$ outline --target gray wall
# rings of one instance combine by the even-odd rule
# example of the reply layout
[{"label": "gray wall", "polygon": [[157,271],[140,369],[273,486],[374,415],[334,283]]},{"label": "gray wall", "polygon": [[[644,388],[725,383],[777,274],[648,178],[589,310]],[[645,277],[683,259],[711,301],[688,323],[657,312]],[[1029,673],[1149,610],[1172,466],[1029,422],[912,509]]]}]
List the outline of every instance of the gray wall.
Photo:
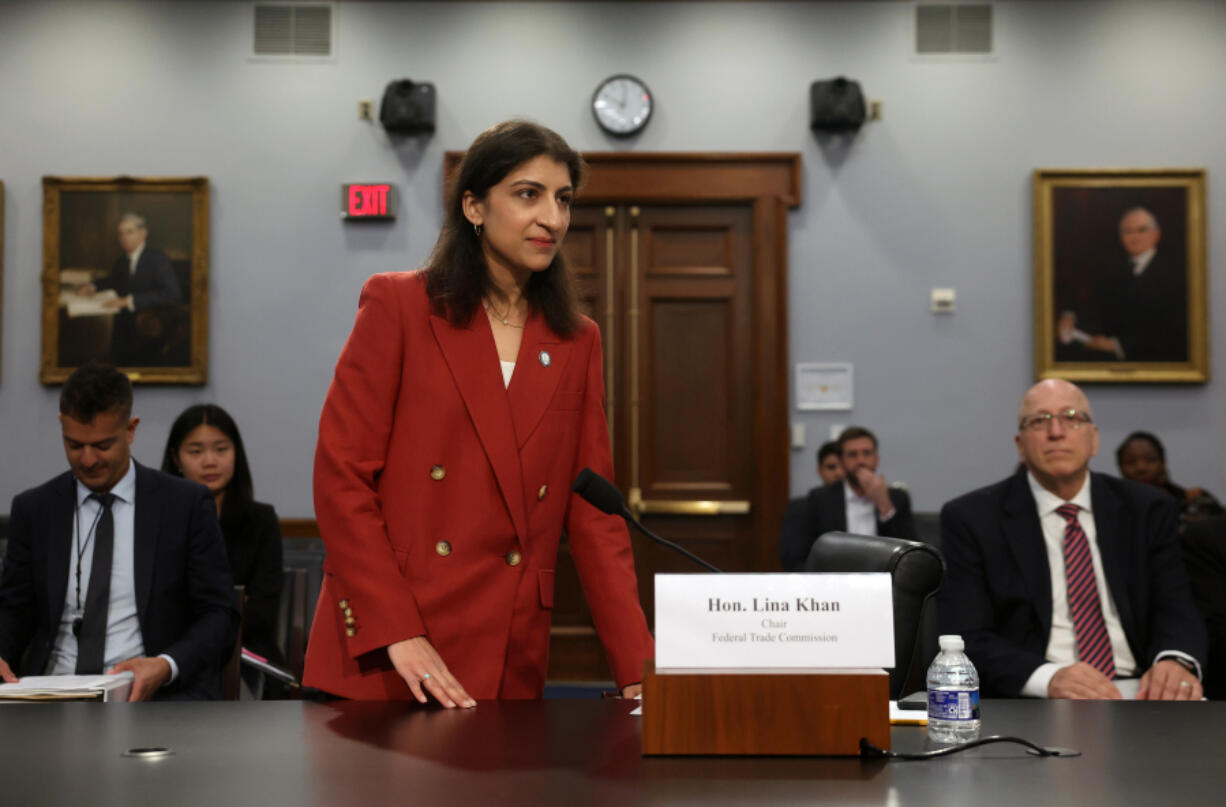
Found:
[{"label": "gray wall", "polygon": [[[41,175],[208,175],[212,184],[210,377],[205,388],[138,388],[136,458],[156,465],[170,421],[187,404],[208,399],[230,408],[244,430],[259,495],[287,517],[311,516],[311,467],[318,412],[366,276],[417,266],[428,253],[439,222],[441,158],[499,119],[526,115],[556,128],[581,149],[798,151],[803,154],[805,200],[790,218],[790,361],[846,361],[855,363],[855,411],[792,415],[807,427],[808,447],[792,453],[792,492],[814,484],[812,452],[833,423],[863,422],[879,431],[886,476],[909,483],[918,509],[934,509],[954,494],[1003,475],[1016,462],[1011,440],[1016,400],[1032,378],[1030,177],[1036,167],[1203,166],[1213,181],[1226,173],[1226,150],[1221,147],[1226,3],[998,2],[995,56],[991,60],[929,62],[911,58],[912,3],[340,3],[336,59],[324,65],[249,61],[251,7],[245,3],[0,2],[0,179],[5,182],[1,501],[65,468],[55,417],[58,389],[39,386]],[[1131,428],[1151,427],[1167,440],[1175,480],[1223,492],[1226,329],[1211,329],[1212,382],[1203,386],[1092,387],[1105,452],[1096,467],[1113,470],[1110,448]],[[847,151],[822,150],[807,129],[808,82],[841,73],[855,77],[884,105],[884,120],[867,126]],[[439,132],[424,145],[392,144],[377,126],[356,120],[357,98],[378,98],[386,81],[403,75],[437,83]],[[621,70],[637,73],[654,89],[660,108],[642,136],[628,144],[601,135],[586,106],[598,80]],[[394,225],[346,226],[336,220],[340,182],[393,179],[402,189],[402,214]],[[1226,296],[1215,256],[1226,254],[1226,222],[1209,185],[1210,310],[1222,311]],[[959,310],[950,318],[927,313],[932,286],[956,286]]]}]

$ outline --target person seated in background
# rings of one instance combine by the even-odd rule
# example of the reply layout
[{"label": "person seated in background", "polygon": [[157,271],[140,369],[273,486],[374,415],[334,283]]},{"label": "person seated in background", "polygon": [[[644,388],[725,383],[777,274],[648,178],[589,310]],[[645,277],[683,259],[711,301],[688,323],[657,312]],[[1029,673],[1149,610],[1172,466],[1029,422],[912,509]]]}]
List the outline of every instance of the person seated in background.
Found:
[{"label": "person seated in background", "polygon": [[[242,618],[242,645],[278,666],[285,664],[277,640],[277,622],[283,578],[282,559],[282,542],[277,515],[273,506],[254,501],[252,479],[242,440],[235,421],[225,410],[215,404],[196,404],[180,414],[170,429],[162,461],[162,471],[205,485],[213,496],[235,584],[244,586],[245,602]],[[260,677],[248,675],[244,670],[244,679],[258,698]]]},{"label": "person seated in background", "polygon": [[1181,538],[1193,599],[1206,621],[1209,640],[1204,689],[1206,697],[1213,699],[1226,699],[1226,514],[1201,520],[1186,527]]},{"label": "person seated in background", "polygon": [[790,502],[785,512],[780,535],[780,559],[785,571],[803,571],[812,545],[822,535],[828,532],[846,532],[865,535],[881,535],[916,540],[916,535],[909,496],[905,490],[889,486],[884,477],[876,472],[879,461],[876,436],[866,428],[853,426],[844,430],[836,441],[839,459],[844,478],[810,490],[806,496]]},{"label": "person seated in background", "polygon": [[1214,497],[1199,487],[1183,488],[1170,481],[1166,465],[1164,447],[1158,437],[1146,431],[1136,431],[1126,437],[1116,450],[1116,458],[1119,471],[1124,478],[1158,487],[1170,493],[1179,502],[1181,528],[1211,516],[1223,515],[1223,507]]},{"label": "person seated in background", "polygon": [[60,407],[61,438],[71,470],[13,498],[10,532],[0,585],[0,681],[15,683],[17,675],[93,675],[129,671],[134,675],[129,701],[217,699],[221,696],[221,662],[233,644],[236,622],[233,587],[213,502],[206,488],[147,468],[132,460],[130,450],[140,418],[131,417],[133,397],[129,378],[111,366],[90,361],[73,372],[61,388]]},{"label": "person seated in background", "polygon": [[1178,541],[1176,505],[1171,498],[1153,487],[1088,471],[1100,441],[1087,397],[1077,386],[1060,379],[1048,379],[1032,387],[1021,400],[1015,442],[1025,469],[1002,481],[964,495],[946,504],[941,513],[942,547],[948,570],[937,600],[940,633],[962,635],[987,697],[1122,698],[1117,680],[1140,676],[1137,699],[1186,700],[1202,697],[1201,664],[1207,653],[1205,625],[1194,605]]},{"label": "person seated in background", "polygon": [[835,439],[822,444],[817,453],[817,473],[823,485],[828,485],[842,480],[844,476],[840,456],[839,445]]}]

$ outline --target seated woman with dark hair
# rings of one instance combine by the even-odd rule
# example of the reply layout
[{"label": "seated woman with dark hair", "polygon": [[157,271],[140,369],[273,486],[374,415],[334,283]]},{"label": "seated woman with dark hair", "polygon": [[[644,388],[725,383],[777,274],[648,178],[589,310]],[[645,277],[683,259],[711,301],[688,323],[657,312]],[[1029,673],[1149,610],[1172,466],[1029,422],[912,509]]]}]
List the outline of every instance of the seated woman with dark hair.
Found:
[{"label": "seated woman with dark hair", "polygon": [[226,411],[214,404],[197,404],[182,412],[171,427],[162,462],[162,471],[205,485],[213,493],[235,584],[246,587],[242,623],[242,645],[279,666],[283,660],[278,648],[276,624],[282,585],[282,549],[278,518],[273,506],[254,501],[252,480],[241,437],[234,421]]},{"label": "seated woman with dark hair", "polygon": [[1145,431],[1135,431],[1126,437],[1116,450],[1117,465],[1123,478],[1163,488],[1180,502],[1180,518],[1181,526],[1223,513],[1223,508],[1214,497],[1199,487],[1183,488],[1170,481],[1165,462],[1165,450],[1157,436]]}]

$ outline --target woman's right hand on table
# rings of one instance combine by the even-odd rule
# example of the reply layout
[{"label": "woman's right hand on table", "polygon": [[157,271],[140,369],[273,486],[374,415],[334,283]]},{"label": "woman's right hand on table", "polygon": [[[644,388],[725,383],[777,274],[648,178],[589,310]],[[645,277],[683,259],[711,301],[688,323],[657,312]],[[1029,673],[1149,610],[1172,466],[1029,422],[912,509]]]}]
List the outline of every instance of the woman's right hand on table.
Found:
[{"label": "woman's right hand on table", "polygon": [[416,699],[423,704],[427,702],[426,692],[432,695],[446,708],[466,707],[471,708],[476,706],[476,701],[472,699],[450,672],[441,658],[425,636],[418,636],[387,646],[388,655],[398,673],[409,687]]}]

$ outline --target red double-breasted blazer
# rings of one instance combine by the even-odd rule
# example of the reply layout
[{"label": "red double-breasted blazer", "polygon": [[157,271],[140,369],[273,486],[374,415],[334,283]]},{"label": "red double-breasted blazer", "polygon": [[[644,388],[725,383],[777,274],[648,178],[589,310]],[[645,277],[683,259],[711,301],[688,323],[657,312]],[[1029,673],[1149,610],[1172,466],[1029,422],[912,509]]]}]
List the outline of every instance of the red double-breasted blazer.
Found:
[{"label": "red double-breasted blazer", "polygon": [[527,322],[511,383],[505,388],[491,328],[485,316],[476,316],[468,327],[457,327],[431,311],[421,272],[373,275],[362,290],[354,328],[340,356],[321,416],[314,472],[314,497],[319,530],[327,548],[323,585],[308,645],[304,684],[353,699],[391,699],[412,697],[385,654],[388,644],[425,634],[458,680],[474,698],[533,698],[542,695],[547,667],[555,566],[560,536],[565,531],[595,623],[619,687],[641,680],[643,662],[655,652],[640,604],[628,532],[620,519],[602,513],[569,491],[573,478],[585,465],[611,478],[612,466],[605,415],[600,336],[590,319],[570,338],[557,337],[535,313]]}]

